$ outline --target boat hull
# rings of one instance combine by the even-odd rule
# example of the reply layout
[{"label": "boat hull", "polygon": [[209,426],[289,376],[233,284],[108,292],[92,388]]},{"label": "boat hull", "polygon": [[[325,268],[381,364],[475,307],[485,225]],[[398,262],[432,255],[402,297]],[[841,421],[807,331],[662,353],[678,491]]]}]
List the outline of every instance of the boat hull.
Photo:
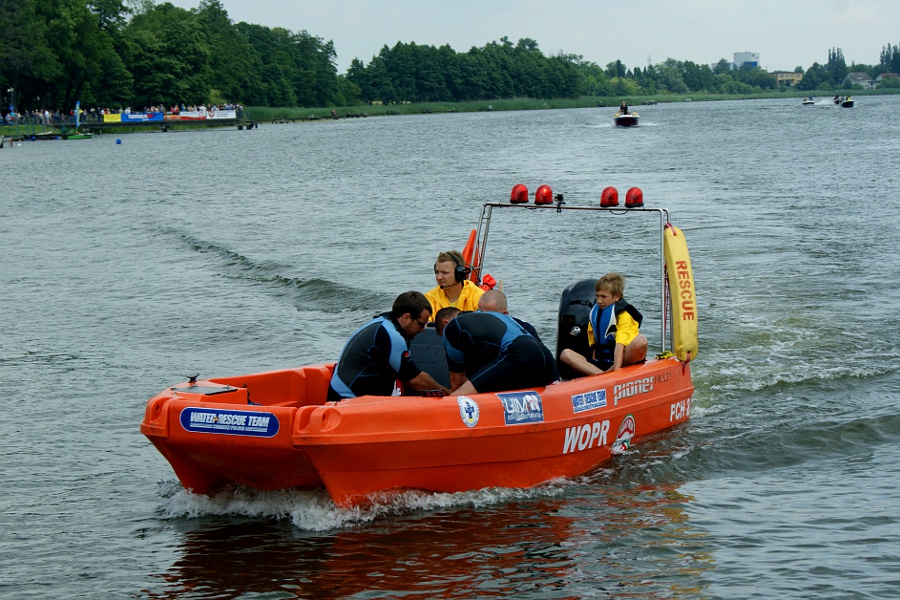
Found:
[{"label": "boat hull", "polygon": [[[614,373],[578,379],[529,390],[464,397],[359,397],[338,403],[310,404],[309,400],[321,399],[332,367],[322,365],[173,387],[150,400],[141,430],[170,462],[183,485],[195,493],[210,493],[229,483],[264,490],[325,487],[335,503],[343,507],[365,504],[383,495],[411,489],[433,492],[457,492],[492,487],[524,488],[589,472],[610,459],[613,453],[640,439],[675,426],[689,418],[693,388],[688,365],[673,358],[627,367]],[[247,433],[247,425],[265,420],[268,427]],[[247,405],[248,397],[275,403]],[[204,388],[219,390],[212,394],[202,393]]]},{"label": "boat hull", "polygon": [[291,434],[299,409],[312,403],[324,404],[333,365],[314,365],[299,368],[182,384],[165,389],[148,402],[140,430],[169,462],[184,487],[196,493],[209,494],[229,484],[237,484],[261,490],[322,487],[322,482],[302,449],[294,447]]},{"label": "boat hull", "polygon": [[628,115],[618,115],[614,116],[614,121],[616,126],[621,127],[633,127],[638,125],[639,116],[635,114]]}]

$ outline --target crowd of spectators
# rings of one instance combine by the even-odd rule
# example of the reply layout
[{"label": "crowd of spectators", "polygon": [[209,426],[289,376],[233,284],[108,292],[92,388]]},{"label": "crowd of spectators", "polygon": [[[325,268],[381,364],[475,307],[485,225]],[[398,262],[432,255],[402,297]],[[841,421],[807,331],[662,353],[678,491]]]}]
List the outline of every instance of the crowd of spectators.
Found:
[{"label": "crowd of spectators", "polygon": [[[129,107],[116,109],[104,108],[93,108],[81,109],[80,121],[85,123],[94,122],[103,122],[105,114],[160,113],[177,115],[183,112],[206,114],[212,114],[220,110],[241,110],[242,106],[229,103],[218,105],[174,105],[167,108],[163,105],[146,107],[143,111],[134,111]],[[9,125],[29,125],[52,126],[75,125],[76,121],[75,108],[66,113],[57,110],[52,112],[46,109],[39,110],[13,111],[8,109],[2,111],[2,124]]]}]

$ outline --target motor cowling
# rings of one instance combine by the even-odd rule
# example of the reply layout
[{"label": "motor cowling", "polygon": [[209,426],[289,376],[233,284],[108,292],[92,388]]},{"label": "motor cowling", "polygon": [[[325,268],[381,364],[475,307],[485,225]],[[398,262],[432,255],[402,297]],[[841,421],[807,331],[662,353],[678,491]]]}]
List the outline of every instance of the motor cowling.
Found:
[{"label": "motor cowling", "polygon": [[559,307],[556,357],[560,376],[564,379],[573,379],[580,375],[559,361],[559,357],[563,350],[568,349],[574,350],[586,357],[590,357],[590,349],[587,333],[590,313],[595,301],[595,289],[596,279],[584,279],[565,288],[561,295]]}]

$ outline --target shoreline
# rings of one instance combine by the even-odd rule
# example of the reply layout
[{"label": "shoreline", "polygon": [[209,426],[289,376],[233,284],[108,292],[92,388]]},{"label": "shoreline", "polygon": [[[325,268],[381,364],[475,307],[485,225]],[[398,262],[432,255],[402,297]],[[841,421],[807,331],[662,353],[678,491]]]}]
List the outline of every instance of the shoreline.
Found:
[{"label": "shoreline", "polygon": [[[574,108],[618,108],[623,100],[636,109],[646,105],[696,101],[748,100],[762,99],[818,97],[833,97],[835,91],[821,91],[816,93],[793,91],[752,94],[677,94],[625,97],[597,97],[585,96],[574,99],[561,99],[545,100],[525,98],[460,102],[376,105],[311,108],[282,108],[248,107],[257,122],[281,123],[366,117],[475,112],[486,112],[528,110],[550,110]],[[900,94],[900,89],[881,90],[842,90],[839,95],[863,96]]]},{"label": "shoreline", "polygon": [[[523,98],[463,102],[409,103],[310,108],[296,107],[285,108],[251,107],[244,108],[247,115],[245,126],[249,129],[261,123],[275,124],[389,116],[532,110],[555,110],[577,108],[617,108],[624,101],[634,108],[656,104],[734,100],[745,100],[816,97],[833,97],[835,92],[822,90],[817,93],[793,91],[752,94],[678,94],[626,97],[597,97],[585,96],[574,99],[558,99],[546,100]],[[211,124],[167,122],[164,128],[147,124],[133,125],[122,124],[115,128],[115,133],[131,133],[169,131],[192,131],[211,128]],[[837,95],[864,96],[900,94],[900,89],[889,88],[882,90],[841,90]],[[22,134],[21,129],[25,126],[3,125],[0,129],[0,134],[5,138],[29,138],[35,132]],[[46,134],[59,133],[60,127],[46,126],[42,129]],[[236,125],[230,122],[217,124],[218,127]],[[101,128],[84,124],[87,129],[97,130]]]}]

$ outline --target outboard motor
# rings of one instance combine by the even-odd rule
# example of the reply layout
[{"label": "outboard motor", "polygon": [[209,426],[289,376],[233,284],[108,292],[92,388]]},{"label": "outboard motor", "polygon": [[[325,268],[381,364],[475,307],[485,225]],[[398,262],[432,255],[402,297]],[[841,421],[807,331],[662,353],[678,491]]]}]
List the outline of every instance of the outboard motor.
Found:
[{"label": "outboard motor", "polygon": [[572,379],[581,375],[559,361],[559,357],[564,349],[571,349],[586,357],[590,356],[590,350],[587,333],[590,313],[595,301],[595,289],[596,279],[585,279],[569,286],[562,292],[559,309],[556,357],[560,374],[563,379]]}]

